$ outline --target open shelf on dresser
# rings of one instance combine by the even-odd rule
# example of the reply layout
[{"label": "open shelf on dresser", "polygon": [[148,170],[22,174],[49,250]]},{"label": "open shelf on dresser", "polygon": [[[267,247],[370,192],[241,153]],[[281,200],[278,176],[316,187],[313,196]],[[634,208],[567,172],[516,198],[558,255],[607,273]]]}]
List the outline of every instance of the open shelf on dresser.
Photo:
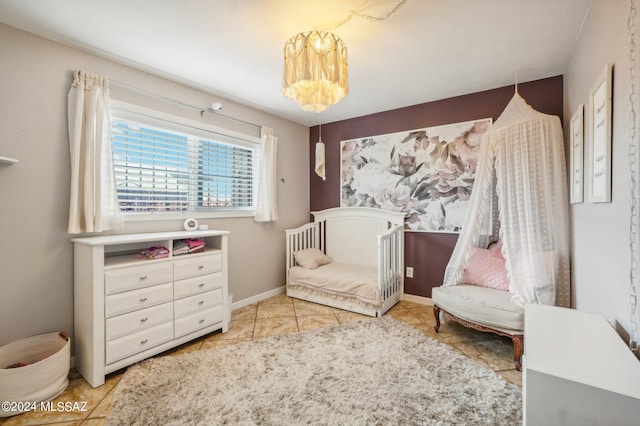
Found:
[{"label": "open shelf on dresser", "polygon": [[170,254],[168,257],[155,259],[144,258],[140,258],[139,255],[140,250],[128,252],[120,252],[105,254],[105,270],[113,267],[128,266],[140,264],[145,264],[171,261],[175,259],[195,258],[196,257],[210,254],[220,252],[220,249],[206,247],[202,252],[177,255]]}]

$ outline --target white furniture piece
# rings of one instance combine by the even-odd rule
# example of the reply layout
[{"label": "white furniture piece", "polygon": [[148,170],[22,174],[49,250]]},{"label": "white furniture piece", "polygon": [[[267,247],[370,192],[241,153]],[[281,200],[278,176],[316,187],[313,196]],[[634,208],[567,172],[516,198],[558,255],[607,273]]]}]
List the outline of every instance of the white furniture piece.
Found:
[{"label": "white furniture piece", "polygon": [[[227,244],[228,232],[211,230],[135,234],[73,238],[74,248],[74,319],[75,367],[93,387],[103,384],[107,374],[216,330],[228,331],[228,255]],[[207,245],[203,252],[173,256],[173,241],[187,238],[203,238]],[[169,249],[169,257],[156,259],[140,259],[137,253],[152,246],[163,246]]]},{"label": "white furniture piece", "polygon": [[629,348],[603,316],[570,309],[545,305],[527,304],[525,308],[525,349],[523,379],[524,423],[531,425],[640,425],[640,362],[632,353]]},{"label": "white furniture piece", "polygon": [[[286,232],[286,290],[288,296],[376,317],[380,316],[403,298],[404,248],[404,213],[364,207],[339,207],[311,213],[315,221]],[[294,253],[309,248],[316,248],[331,258],[332,263],[310,270],[297,265]]]}]

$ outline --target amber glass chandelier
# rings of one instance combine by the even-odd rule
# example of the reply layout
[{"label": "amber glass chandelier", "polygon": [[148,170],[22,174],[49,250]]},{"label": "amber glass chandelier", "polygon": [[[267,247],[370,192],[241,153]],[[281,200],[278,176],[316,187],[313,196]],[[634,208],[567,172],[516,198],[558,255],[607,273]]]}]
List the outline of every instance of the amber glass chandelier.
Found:
[{"label": "amber glass chandelier", "polygon": [[323,111],[330,105],[338,103],[342,98],[348,94],[347,49],[342,40],[334,34],[326,31],[318,31],[314,30],[297,34],[286,42],[284,48],[284,63],[283,92],[286,97],[296,100],[304,110],[315,112]]}]

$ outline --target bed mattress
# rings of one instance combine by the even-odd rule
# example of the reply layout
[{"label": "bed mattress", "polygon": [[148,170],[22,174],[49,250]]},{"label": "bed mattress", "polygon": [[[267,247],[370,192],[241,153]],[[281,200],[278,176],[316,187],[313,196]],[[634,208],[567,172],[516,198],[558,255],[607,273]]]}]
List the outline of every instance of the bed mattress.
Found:
[{"label": "bed mattress", "polygon": [[377,307],[381,306],[380,294],[377,284],[377,271],[376,267],[336,263],[335,262],[312,269],[295,266],[289,269],[289,288],[302,288],[316,293],[329,295]]}]

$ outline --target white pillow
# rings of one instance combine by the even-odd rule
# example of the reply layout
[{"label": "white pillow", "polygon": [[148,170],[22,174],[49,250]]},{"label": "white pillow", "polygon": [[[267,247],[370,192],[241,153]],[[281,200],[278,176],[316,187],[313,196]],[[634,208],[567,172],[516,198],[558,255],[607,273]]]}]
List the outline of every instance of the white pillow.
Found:
[{"label": "white pillow", "polygon": [[318,249],[316,248],[309,248],[303,250],[297,251],[293,253],[296,263],[300,266],[310,269],[315,269],[320,266],[325,265],[332,262],[332,260]]}]

